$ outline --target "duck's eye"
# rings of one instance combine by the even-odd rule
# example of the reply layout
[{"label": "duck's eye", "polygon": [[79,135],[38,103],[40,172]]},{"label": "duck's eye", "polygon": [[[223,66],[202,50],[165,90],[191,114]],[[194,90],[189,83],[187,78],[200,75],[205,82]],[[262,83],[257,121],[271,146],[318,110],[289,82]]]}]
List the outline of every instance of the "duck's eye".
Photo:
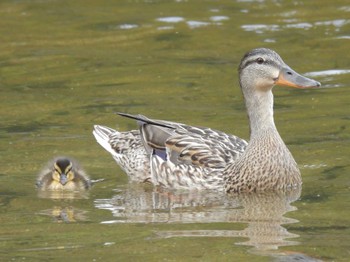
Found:
[{"label": "duck's eye", "polygon": [[256,62],[259,64],[263,64],[264,63],[264,59],[260,57],[256,59]]}]

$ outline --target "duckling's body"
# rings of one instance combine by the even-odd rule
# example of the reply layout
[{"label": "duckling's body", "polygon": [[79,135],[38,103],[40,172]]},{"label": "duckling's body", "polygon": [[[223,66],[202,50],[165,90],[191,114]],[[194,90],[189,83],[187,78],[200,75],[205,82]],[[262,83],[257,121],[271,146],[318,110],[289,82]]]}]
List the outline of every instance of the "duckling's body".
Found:
[{"label": "duckling's body", "polygon": [[40,173],[37,179],[36,185],[40,190],[63,191],[81,191],[89,189],[91,186],[91,182],[89,178],[85,172],[81,168],[77,162],[69,158],[65,157],[59,157],[50,162],[46,168]]},{"label": "duckling's body", "polygon": [[223,190],[227,192],[243,192],[288,189],[300,186],[302,182],[299,169],[292,155],[284,143],[276,128],[273,117],[273,98],[272,89],[274,85],[284,85],[299,88],[306,88],[319,87],[320,83],[302,76],[290,68],[273,49],[259,48],[250,51],[242,58],[239,68],[239,82],[244,97],[250,124],[250,139],[249,143],[235,136],[208,128],[200,128],[173,122],[158,120],[153,120],[141,115],[134,116],[126,114],[121,115],[138,120],[139,129],[127,132],[120,132],[104,126],[95,126],[93,133],[98,143],[107,150],[133,181],[149,181],[155,185],[177,189],[208,189]]}]

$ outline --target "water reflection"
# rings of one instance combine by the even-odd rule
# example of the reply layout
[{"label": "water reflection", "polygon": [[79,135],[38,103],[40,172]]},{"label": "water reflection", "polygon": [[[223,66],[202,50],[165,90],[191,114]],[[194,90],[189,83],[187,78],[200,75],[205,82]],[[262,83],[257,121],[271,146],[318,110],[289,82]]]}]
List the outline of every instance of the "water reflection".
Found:
[{"label": "water reflection", "polygon": [[56,200],[61,199],[88,199],[89,197],[89,196],[88,192],[74,191],[54,190],[38,190],[38,196],[39,198],[43,198],[56,199]]},{"label": "water reflection", "polygon": [[[207,17],[204,21],[191,20],[187,20],[183,17],[176,16],[162,17],[156,18],[156,21],[166,23],[177,24],[175,23],[185,22],[191,30],[192,29],[212,25],[222,25],[221,21],[222,22],[230,19],[228,16],[218,15],[214,16],[210,16],[208,22],[207,19],[208,21]],[[170,27],[166,26],[168,27],[158,27],[158,29],[159,29],[171,29],[175,27]]]},{"label": "water reflection", "polygon": [[331,70],[318,71],[314,72],[310,72],[303,74],[306,76],[312,77],[327,76],[331,76],[345,74],[349,74],[350,72],[350,70],[346,69],[329,69]]},{"label": "water reflection", "polygon": [[181,22],[185,20],[183,17],[173,16],[171,17],[162,17],[155,19],[160,22],[172,23],[176,23]]},{"label": "water reflection", "polygon": [[88,219],[86,215],[87,211],[80,209],[74,207],[69,204],[71,200],[78,199],[88,199],[89,197],[88,192],[74,191],[65,191],[61,190],[61,191],[48,190],[44,191],[42,190],[38,190],[38,197],[40,198],[51,199],[55,201],[55,205],[51,208],[40,211],[36,214],[52,217],[53,222],[58,223],[70,223],[74,222],[85,221]]},{"label": "water reflection", "polygon": [[209,22],[199,21],[191,20],[186,22],[189,27],[189,28],[194,29],[200,27],[202,27],[210,25],[210,23]]},{"label": "water reflection", "polygon": [[99,199],[95,200],[95,206],[100,209],[110,210],[115,218],[114,220],[103,221],[102,223],[211,223],[215,222],[226,223],[243,223],[248,225],[242,230],[191,230],[157,231],[156,236],[161,238],[180,237],[234,237],[247,238],[247,240],[236,242],[237,245],[253,246],[252,252],[264,253],[276,250],[282,246],[296,245],[299,242],[288,240],[299,236],[287,231],[282,225],[299,222],[296,220],[283,216],[288,212],[296,210],[296,207],[291,206],[291,203],[298,199],[300,195],[300,190],[285,192],[275,192],[229,196],[216,192],[172,192],[155,189],[148,189],[131,183],[127,188],[119,189],[111,199]]},{"label": "water reflection", "polygon": [[340,19],[325,21],[320,21],[312,23],[302,21],[300,22],[294,19],[285,19],[283,24],[246,24],[241,26],[241,28],[245,31],[250,32],[252,31],[258,34],[261,34],[267,32],[271,32],[282,31],[285,29],[293,28],[298,29],[308,30],[312,28],[321,27],[325,27],[329,30],[332,29],[338,32],[340,29],[349,23],[349,20],[344,19]]},{"label": "water reflection", "polygon": [[229,20],[229,17],[225,16],[211,16],[209,19],[214,22],[218,22],[222,21]]},{"label": "water reflection", "polygon": [[40,215],[48,216],[53,218],[53,222],[60,223],[69,223],[81,221],[85,221],[87,220],[87,216],[86,215],[87,211],[75,208],[71,206],[61,207],[63,206],[55,206],[51,209],[43,210],[37,213]]}]

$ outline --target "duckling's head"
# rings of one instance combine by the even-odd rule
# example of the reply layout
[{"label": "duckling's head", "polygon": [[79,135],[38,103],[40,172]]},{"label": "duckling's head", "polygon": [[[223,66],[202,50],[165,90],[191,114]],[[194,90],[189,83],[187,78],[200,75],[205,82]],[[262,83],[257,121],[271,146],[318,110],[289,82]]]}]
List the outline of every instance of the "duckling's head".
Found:
[{"label": "duckling's head", "polygon": [[320,83],[314,80],[302,76],[289,67],[275,51],[265,48],[257,48],[246,53],[242,59],[239,68],[240,83],[243,93],[259,90],[262,91],[270,91],[274,85],[282,85],[300,88],[321,87]]},{"label": "duckling's head", "polygon": [[54,181],[58,182],[64,186],[66,184],[70,181],[73,181],[75,177],[75,174],[73,170],[73,165],[72,161],[67,158],[58,158],[54,163],[54,168],[53,170],[52,177]]},{"label": "duckling's head", "polygon": [[[58,157],[50,161],[47,166],[40,173],[37,178],[36,185],[40,192],[41,197],[50,197],[57,198],[56,194],[52,192],[78,192],[78,191],[82,192],[89,189],[91,187],[92,183],[88,176],[75,160],[67,157]],[[44,192],[51,192],[50,194],[46,196],[46,194],[41,194]]]}]

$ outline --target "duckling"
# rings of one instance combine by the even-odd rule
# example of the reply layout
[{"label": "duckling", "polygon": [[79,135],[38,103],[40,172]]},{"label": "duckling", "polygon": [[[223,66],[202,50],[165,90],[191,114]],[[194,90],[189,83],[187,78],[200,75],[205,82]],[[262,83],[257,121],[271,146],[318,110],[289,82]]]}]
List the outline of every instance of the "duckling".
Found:
[{"label": "duckling", "polygon": [[40,173],[37,179],[36,185],[39,190],[46,190],[59,191],[63,190],[68,191],[81,191],[89,189],[91,186],[91,181],[85,172],[81,168],[77,162],[67,157],[59,157],[49,162],[48,166]]}]

